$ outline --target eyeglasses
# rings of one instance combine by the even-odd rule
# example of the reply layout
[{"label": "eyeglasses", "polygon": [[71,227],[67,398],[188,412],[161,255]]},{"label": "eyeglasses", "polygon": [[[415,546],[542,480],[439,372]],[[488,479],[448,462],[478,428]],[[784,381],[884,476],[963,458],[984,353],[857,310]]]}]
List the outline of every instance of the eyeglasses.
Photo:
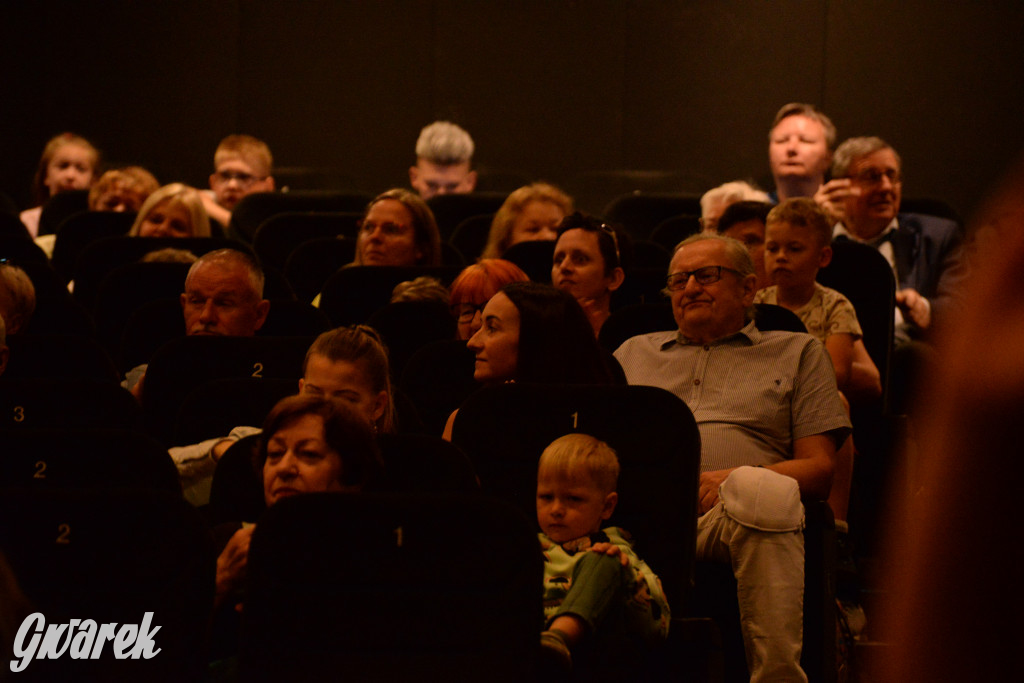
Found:
[{"label": "eyeglasses", "polygon": [[479,304],[463,303],[454,308],[453,313],[457,316],[458,322],[464,324],[472,322],[478,312],[482,312],[487,302]]},{"label": "eyeglasses", "polygon": [[233,180],[237,182],[241,187],[246,188],[258,181],[266,180],[266,177],[257,177],[249,173],[234,171],[219,171],[214,174],[221,183],[227,183]]},{"label": "eyeglasses", "polygon": [[887,169],[883,172],[876,169],[867,169],[849,177],[858,184],[866,186],[875,186],[880,185],[883,177],[888,179],[892,185],[896,185],[902,182],[902,175],[897,169]]},{"label": "eyeglasses", "polygon": [[378,227],[382,230],[385,235],[390,236],[395,236],[400,235],[409,230],[410,227],[391,222],[376,223],[367,221],[359,221],[359,228],[361,232],[370,234],[376,231]]},{"label": "eyeglasses", "polygon": [[717,266],[706,266],[693,271],[681,271],[670,274],[667,280],[667,289],[670,291],[678,291],[684,289],[687,285],[691,276],[701,285],[708,285],[716,282],[720,280],[723,271],[731,272],[737,275],[741,275],[740,271],[728,267],[715,265]]}]

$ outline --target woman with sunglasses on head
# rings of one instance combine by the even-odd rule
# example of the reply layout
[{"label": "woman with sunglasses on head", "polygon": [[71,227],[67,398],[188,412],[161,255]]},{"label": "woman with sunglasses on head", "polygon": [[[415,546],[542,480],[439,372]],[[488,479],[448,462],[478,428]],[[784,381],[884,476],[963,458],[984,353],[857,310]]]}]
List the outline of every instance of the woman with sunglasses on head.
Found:
[{"label": "woman with sunglasses on head", "polygon": [[587,316],[596,337],[605,321],[610,316],[611,294],[622,285],[625,277],[621,262],[619,239],[614,230],[595,217],[576,212],[566,217],[558,226],[551,276],[552,285],[573,295]]}]

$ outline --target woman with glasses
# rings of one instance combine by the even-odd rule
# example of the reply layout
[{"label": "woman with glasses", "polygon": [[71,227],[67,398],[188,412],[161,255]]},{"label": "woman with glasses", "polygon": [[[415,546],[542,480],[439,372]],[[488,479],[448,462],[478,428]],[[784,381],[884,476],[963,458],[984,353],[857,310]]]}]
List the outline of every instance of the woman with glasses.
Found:
[{"label": "woman with glasses", "polygon": [[458,339],[465,341],[471,338],[482,326],[482,312],[487,302],[508,283],[530,280],[524,271],[512,262],[500,259],[482,259],[477,263],[466,267],[452,283],[450,290],[450,303],[452,314],[457,320],[457,331]]},{"label": "woman with glasses", "polygon": [[614,230],[597,218],[577,212],[566,217],[559,225],[551,273],[552,285],[571,294],[581,306],[589,321],[596,337],[611,311],[611,294],[622,285],[625,277],[621,262],[618,236]]}]

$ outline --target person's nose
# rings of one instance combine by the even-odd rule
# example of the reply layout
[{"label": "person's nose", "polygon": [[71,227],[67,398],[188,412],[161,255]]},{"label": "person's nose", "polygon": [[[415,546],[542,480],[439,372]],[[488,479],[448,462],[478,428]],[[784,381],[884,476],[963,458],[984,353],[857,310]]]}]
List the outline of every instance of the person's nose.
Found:
[{"label": "person's nose", "polygon": [[683,292],[685,296],[691,297],[699,296],[703,291],[703,286],[699,283],[694,275],[690,274],[686,282]]},{"label": "person's nose", "polygon": [[[473,333],[469,340],[467,342],[467,348],[473,352],[477,352],[483,348],[483,346],[479,338],[482,331],[482,323]],[[479,313],[474,315],[473,324],[477,325],[477,320],[481,317]]]},{"label": "person's nose", "polygon": [[215,305],[211,298],[204,303],[200,316],[200,321],[205,324],[211,322],[215,322],[217,318]]},{"label": "person's nose", "polygon": [[275,473],[278,478],[286,481],[292,479],[298,475],[298,464],[293,452],[290,448],[282,457],[277,464]]},{"label": "person's nose", "polygon": [[550,515],[555,518],[560,518],[564,516],[565,510],[561,500],[556,497],[552,502],[549,511]]}]

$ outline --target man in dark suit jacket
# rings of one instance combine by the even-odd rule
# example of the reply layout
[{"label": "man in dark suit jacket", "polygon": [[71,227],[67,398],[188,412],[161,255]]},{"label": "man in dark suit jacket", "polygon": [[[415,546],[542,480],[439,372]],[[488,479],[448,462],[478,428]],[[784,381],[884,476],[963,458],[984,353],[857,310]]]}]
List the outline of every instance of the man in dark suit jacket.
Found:
[{"label": "man in dark suit jacket", "polygon": [[836,150],[833,163],[833,178],[849,180],[848,188],[830,207],[839,218],[834,235],[874,246],[892,265],[897,283],[897,342],[909,340],[934,325],[954,302],[957,286],[963,274],[961,255],[962,232],[955,222],[947,219],[917,214],[898,214],[902,185],[901,161],[896,151],[882,139],[875,137],[859,137],[847,140]]}]

